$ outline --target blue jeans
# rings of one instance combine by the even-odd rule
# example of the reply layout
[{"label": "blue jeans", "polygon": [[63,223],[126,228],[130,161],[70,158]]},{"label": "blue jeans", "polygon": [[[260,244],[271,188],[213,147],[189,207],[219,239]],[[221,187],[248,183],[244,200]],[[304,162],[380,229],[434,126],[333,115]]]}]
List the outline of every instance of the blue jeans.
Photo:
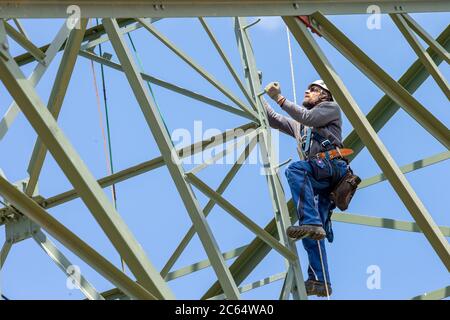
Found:
[{"label": "blue jeans", "polygon": [[[335,207],[333,203],[329,200],[330,187],[333,174],[333,170],[337,170],[340,178],[346,173],[347,165],[345,161],[337,159],[332,160],[318,159],[312,159],[303,161],[296,161],[289,165],[285,172],[291,191],[293,201],[296,207],[299,221],[299,225],[307,224],[323,226],[326,232],[327,239],[331,242],[333,241],[333,234],[331,226],[331,212]],[[318,241],[307,238],[302,239],[303,245],[308,254],[309,262],[308,273],[309,279],[325,282],[324,272],[328,283],[331,283],[328,270],[328,266],[324,240]]]}]

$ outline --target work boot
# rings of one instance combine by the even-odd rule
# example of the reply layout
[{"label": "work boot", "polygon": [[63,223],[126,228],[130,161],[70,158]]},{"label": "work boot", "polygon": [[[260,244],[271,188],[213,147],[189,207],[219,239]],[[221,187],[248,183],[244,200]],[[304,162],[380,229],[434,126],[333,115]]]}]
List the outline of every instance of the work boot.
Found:
[{"label": "work boot", "polygon": [[[308,296],[315,295],[319,297],[327,297],[327,290],[324,282],[316,281],[318,280],[307,279],[309,280],[305,281],[305,285],[306,291]],[[331,296],[332,292],[331,284],[327,284],[328,292],[328,296]]]},{"label": "work boot", "polygon": [[305,224],[305,225],[296,226],[292,226],[288,227],[287,231],[287,235],[291,238],[296,239],[300,239],[305,237],[309,237],[314,240],[321,240],[325,238],[326,234],[326,233],[322,226],[318,225],[309,225]]}]

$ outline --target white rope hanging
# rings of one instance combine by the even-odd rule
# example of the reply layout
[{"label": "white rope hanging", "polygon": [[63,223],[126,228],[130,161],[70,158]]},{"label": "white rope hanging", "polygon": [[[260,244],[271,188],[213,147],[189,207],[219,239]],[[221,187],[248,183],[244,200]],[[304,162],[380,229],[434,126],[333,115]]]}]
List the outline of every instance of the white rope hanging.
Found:
[{"label": "white rope hanging", "polygon": [[290,34],[289,28],[286,26],[287,37],[288,45],[289,57],[291,73],[291,77],[293,93],[294,103],[297,104],[296,90],[295,81],[294,71],[293,62],[291,45]]}]

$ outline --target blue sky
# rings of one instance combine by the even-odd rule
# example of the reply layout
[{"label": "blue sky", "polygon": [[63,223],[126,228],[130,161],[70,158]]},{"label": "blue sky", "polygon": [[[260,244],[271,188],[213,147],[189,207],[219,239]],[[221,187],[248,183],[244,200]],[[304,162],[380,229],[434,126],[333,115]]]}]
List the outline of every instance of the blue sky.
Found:
[{"label": "blue sky", "polygon": [[[334,223],[335,242],[327,246],[334,299],[405,299],[449,285],[449,274],[422,234]],[[163,167],[117,185],[118,210],[158,270],[162,268],[190,226],[191,222],[167,170]],[[106,165],[90,62],[79,56],[58,122],[96,179],[108,174]],[[117,71],[105,68],[106,72],[114,166],[117,171],[159,156],[159,151],[124,75]],[[2,292],[13,299],[83,299],[79,291],[66,289],[66,277],[31,239],[14,245],[2,271]],[[388,16],[382,15],[380,31],[366,28],[366,15],[328,17],[351,39],[394,78],[398,79],[417,58]],[[143,28],[132,34],[145,70],[149,74],[231,104],[229,100],[197,74]],[[263,84],[278,80],[286,97],[293,98],[285,27],[280,18],[265,18],[250,30],[258,67],[263,73]],[[157,103],[170,132],[182,128],[193,131],[195,121],[201,120],[204,130],[212,128],[226,130],[244,124],[247,120],[153,85]],[[154,24],[162,32],[244,101],[244,97],[223,64],[197,19],[165,19]],[[445,151],[444,147],[435,140],[403,110],[399,111],[380,132],[380,138],[400,166]],[[260,165],[247,165],[242,168],[223,196],[261,226],[265,226],[273,216],[265,178],[259,174]],[[406,177],[438,225],[450,225],[447,202],[450,173],[449,161],[445,161],[406,175]],[[112,262],[119,266],[119,256],[81,200],[77,199],[48,211]],[[21,113],[0,144],[3,156],[0,165],[10,181],[24,180],[36,134]],[[387,181],[358,192],[348,211],[357,214],[412,221],[412,218]],[[324,40],[316,38],[364,113],[368,112],[383,95],[381,91]],[[254,236],[219,207],[215,207],[207,219],[223,253],[252,241]],[[215,272],[210,268],[168,283],[178,298],[198,299],[215,280]],[[448,101],[431,77],[413,95],[449,128],[450,112]],[[40,194],[49,197],[72,188],[52,157],[48,156],[43,168],[39,186]],[[237,70],[242,73],[231,18],[207,18],[208,22]],[[292,41],[297,96],[301,96],[305,86],[319,77],[297,44]],[[49,42],[62,24],[61,20],[23,20],[24,25],[33,41],[41,45]],[[284,263],[279,254],[273,251],[243,283],[249,283],[284,271]],[[448,25],[449,13],[412,15],[431,35],[436,36]],[[83,274],[100,291],[108,290],[113,286],[55,240],[72,263],[80,266]],[[365,148],[352,163],[353,170],[364,179],[381,172]],[[207,258],[198,238],[194,238],[175,266],[174,270]],[[213,188],[217,187],[231,166],[221,164],[208,167],[198,175]],[[36,89],[45,103],[48,98],[61,56],[58,55]],[[280,281],[241,295],[248,299],[277,299],[282,285]],[[297,158],[294,139],[280,134],[280,159]],[[381,270],[381,290],[369,290],[366,285],[367,267],[377,265]],[[4,87],[0,86],[0,114],[4,114],[12,100]],[[300,243],[298,249],[305,274],[307,257]],[[201,192],[195,191],[202,207],[208,202]],[[439,67],[448,80],[450,74],[448,66],[443,64]],[[343,131],[345,137],[351,130],[351,126],[345,118]],[[22,68],[27,76],[34,67],[35,62]],[[102,48],[118,59],[109,43]],[[11,42],[12,52],[17,55],[23,50]],[[282,173],[283,185],[290,199],[289,189]],[[100,78],[99,65],[94,65],[98,82]],[[110,188],[104,191],[111,198]],[[2,230],[0,240],[5,241]]]}]

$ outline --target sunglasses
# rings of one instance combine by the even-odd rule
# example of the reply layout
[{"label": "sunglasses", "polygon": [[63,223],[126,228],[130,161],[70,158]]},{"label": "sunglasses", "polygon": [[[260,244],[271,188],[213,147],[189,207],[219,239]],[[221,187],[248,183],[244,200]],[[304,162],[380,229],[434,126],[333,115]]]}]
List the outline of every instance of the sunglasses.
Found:
[{"label": "sunglasses", "polygon": [[307,91],[312,92],[316,92],[321,93],[322,91],[321,89],[315,86],[313,86],[307,89],[309,90]]}]

